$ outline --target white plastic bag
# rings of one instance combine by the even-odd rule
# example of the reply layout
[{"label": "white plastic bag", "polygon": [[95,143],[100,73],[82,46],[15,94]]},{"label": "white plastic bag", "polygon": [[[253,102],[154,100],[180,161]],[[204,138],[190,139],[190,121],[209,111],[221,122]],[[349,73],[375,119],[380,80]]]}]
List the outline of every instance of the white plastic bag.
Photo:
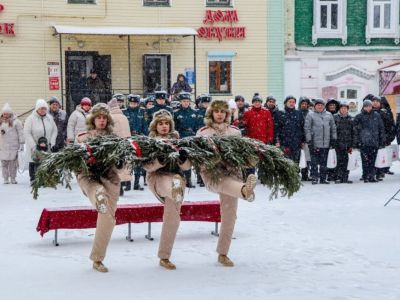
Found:
[{"label": "white plastic bag", "polygon": [[328,153],[327,166],[327,168],[332,169],[336,168],[337,164],[337,157],[335,149],[330,149]]},{"label": "white plastic bag", "polygon": [[392,162],[399,160],[399,145],[397,144],[393,144],[391,145],[392,149]]},{"label": "white plastic bag", "polygon": [[375,167],[378,168],[384,168],[389,166],[390,164],[388,165],[389,158],[388,157],[388,152],[386,148],[384,148],[378,150],[377,157],[375,163]]},{"label": "white plastic bag", "polygon": [[305,151],[304,149],[301,149],[301,152],[299,164],[299,168],[302,169],[306,168],[307,166],[306,156]]},{"label": "white plastic bag", "polygon": [[348,155],[348,164],[347,169],[348,171],[352,171],[358,169],[361,165],[361,156],[359,151],[355,150],[353,150],[351,154]]},{"label": "white plastic bag", "polygon": [[392,163],[393,159],[392,160],[393,152],[393,147],[392,149],[391,145],[390,145],[385,148],[387,152],[388,156],[387,166],[385,167],[390,167]]}]

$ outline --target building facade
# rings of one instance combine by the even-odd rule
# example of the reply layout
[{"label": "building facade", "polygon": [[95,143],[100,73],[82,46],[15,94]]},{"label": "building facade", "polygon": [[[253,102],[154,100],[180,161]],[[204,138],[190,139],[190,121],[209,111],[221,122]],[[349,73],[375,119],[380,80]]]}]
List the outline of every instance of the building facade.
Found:
[{"label": "building facade", "polygon": [[[295,24],[286,31],[285,77],[285,93],[315,97],[345,99],[353,103],[354,114],[361,106],[363,97],[369,93],[380,95],[389,95],[390,101],[395,104],[395,97],[389,94],[387,86],[393,83],[393,78],[389,78],[387,68],[396,64],[400,61],[399,0],[331,0],[327,1],[319,0],[298,0],[287,3],[287,19],[292,18]],[[289,30],[293,28],[294,32]]]},{"label": "building facade", "polygon": [[[19,114],[32,108],[36,99],[57,96],[62,99],[64,107],[70,110],[85,93],[80,91],[93,68],[103,83],[101,101],[107,101],[113,93],[148,95],[158,89],[169,90],[179,74],[185,74],[193,89],[193,94],[209,93],[216,98],[229,99],[240,93],[249,99],[255,91],[267,96],[269,72],[276,73],[276,67],[268,67],[267,63],[276,61],[268,54],[267,26],[267,10],[277,1],[239,0],[45,0],[39,1],[11,0],[0,0],[0,103],[9,102]],[[278,5],[278,11],[283,15],[283,5]],[[281,71],[281,90],[283,90],[283,71]],[[283,68],[283,50],[281,46],[281,63]]]}]

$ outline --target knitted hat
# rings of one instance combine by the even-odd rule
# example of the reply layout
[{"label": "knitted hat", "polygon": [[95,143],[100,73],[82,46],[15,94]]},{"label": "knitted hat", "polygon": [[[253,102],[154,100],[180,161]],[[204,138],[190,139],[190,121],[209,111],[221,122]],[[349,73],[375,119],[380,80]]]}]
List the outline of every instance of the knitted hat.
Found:
[{"label": "knitted hat", "polygon": [[52,96],[49,100],[49,105],[51,105],[55,103],[61,104],[60,103],[57,97],[56,96]]},{"label": "knitted hat", "polygon": [[268,97],[267,95],[266,102],[271,101],[273,101],[275,103],[276,102],[276,98],[274,96],[270,95]]},{"label": "knitted hat", "polygon": [[149,126],[149,137],[155,137],[158,135],[157,130],[157,124],[162,121],[166,121],[169,122],[170,126],[170,134],[172,134],[172,136],[170,137],[176,138],[180,136],[175,131],[175,124],[172,116],[171,113],[164,109],[161,109],[153,114],[153,118]]},{"label": "knitted hat", "polygon": [[205,124],[206,126],[210,126],[213,122],[213,112],[217,110],[220,110],[225,112],[226,114],[225,123],[230,123],[230,119],[231,111],[230,111],[228,103],[224,100],[213,100],[210,104],[206,111],[205,118],[204,117]]},{"label": "knitted hat", "polygon": [[339,108],[344,107],[345,107],[349,108],[349,104],[348,101],[344,100],[341,100],[339,103]]},{"label": "knitted hat", "polygon": [[371,101],[367,99],[368,100],[364,100],[363,103],[363,108],[369,106],[373,107],[372,106],[372,101]]},{"label": "knitted hat", "polygon": [[1,111],[2,115],[4,113],[10,113],[10,114],[12,113],[12,109],[10,105],[8,104],[10,103],[5,103],[5,104],[2,109]]},{"label": "knitted hat", "polygon": [[81,99],[80,104],[81,106],[86,105],[87,105],[91,106],[92,104],[92,102],[90,98],[86,97],[85,97]]},{"label": "knitted hat", "polygon": [[36,101],[35,110],[41,109],[39,108],[44,108],[48,109],[48,105],[46,101],[43,99],[39,99]]},{"label": "knitted hat", "polygon": [[314,100],[313,98],[314,105],[321,104],[323,104],[325,107],[325,100],[320,98],[315,98]]},{"label": "knitted hat", "polygon": [[95,118],[101,115],[103,115],[107,117],[107,125],[106,129],[110,135],[112,132],[112,128],[114,124],[113,120],[110,113],[109,109],[107,105],[103,103],[99,103],[95,105],[94,105],[86,120],[87,130],[91,130],[95,129],[95,125],[94,122]]}]

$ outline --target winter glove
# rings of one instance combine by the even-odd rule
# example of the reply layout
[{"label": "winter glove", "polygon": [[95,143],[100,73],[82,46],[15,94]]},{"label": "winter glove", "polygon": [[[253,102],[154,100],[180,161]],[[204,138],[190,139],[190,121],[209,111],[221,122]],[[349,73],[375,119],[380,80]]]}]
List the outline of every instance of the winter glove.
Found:
[{"label": "winter glove", "polygon": [[352,150],[353,150],[350,146],[347,150],[348,154],[352,154]]},{"label": "winter glove", "polygon": [[182,164],[183,163],[188,159],[188,154],[186,150],[182,149],[180,149],[179,152],[179,160]]},{"label": "winter glove", "polygon": [[121,169],[123,168],[124,164],[125,163],[121,160],[119,160],[115,165],[116,168],[120,170]]},{"label": "winter glove", "polygon": [[59,150],[57,146],[52,146],[50,149],[52,153],[53,151],[53,153],[58,151]]}]

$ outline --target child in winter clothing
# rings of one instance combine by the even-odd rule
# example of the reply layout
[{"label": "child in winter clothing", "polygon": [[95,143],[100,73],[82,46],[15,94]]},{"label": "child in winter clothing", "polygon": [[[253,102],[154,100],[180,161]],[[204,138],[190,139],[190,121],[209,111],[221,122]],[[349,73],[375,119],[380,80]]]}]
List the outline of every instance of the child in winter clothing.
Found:
[{"label": "child in winter clothing", "polygon": [[46,137],[40,137],[38,140],[38,142],[35,150],[33,151],[32,156],[32,160],[34,163],[34,172],[32,173],[36,173],[37,169],[41,163],[48,152],[48,142]]}]

